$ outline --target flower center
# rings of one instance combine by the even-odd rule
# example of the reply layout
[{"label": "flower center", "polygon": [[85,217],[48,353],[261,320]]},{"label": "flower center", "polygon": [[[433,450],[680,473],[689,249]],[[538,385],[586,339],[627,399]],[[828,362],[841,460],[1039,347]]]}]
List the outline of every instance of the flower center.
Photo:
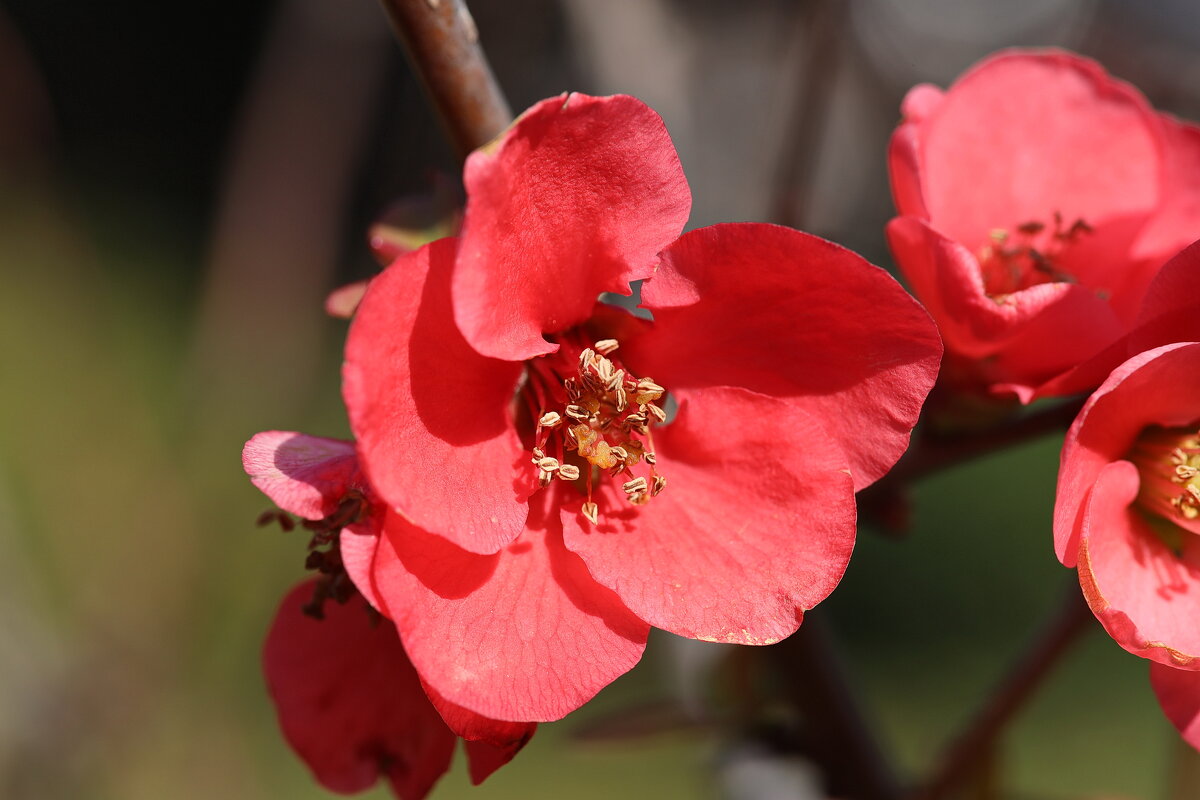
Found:
[{"label": "flower center", "polygon": [[531,460],[541,489],[556,479],[577,484],[588,495],[581,512],[593,524],[597,523],[598,509],[593,499],[593,486],[605,476],[621,480],[623,491],[629,502],[640,507],[663,490],[667,480],[657,472],[652,426],[666,422],[667,414],[659,404],[666,391],[651,379],[635,377],[613,354],[620,346],[615,339],[603,339],[588,347],[568,336],[561,341],[559,353],[527,362],[527,381],[523,390],[535,423]]},{"label": "flower center", "polygon": [[1053,228],[1049,230],[1045,223],[1035,220],[1019,224],[1012,233],[1006,229],[992,230],[989,242],[978,253],[985,292],[994,299],[1000,300],[1013,293],[1039,284],[1053,282],[1076,282],[1076,278],[1061,268],[1062,260],[1068,247],[1093,230],[1083,219],[1077,219],[1067,227],[1060,212],[1053,214]]},{"label": "flower center", "polygon": [[1140,436],[1130,456],[1139,469],[1142,486],[1137,501],[1142,508],[1171,523],[1200,533],[1200,435],[1192,428],[1150,428]]}]

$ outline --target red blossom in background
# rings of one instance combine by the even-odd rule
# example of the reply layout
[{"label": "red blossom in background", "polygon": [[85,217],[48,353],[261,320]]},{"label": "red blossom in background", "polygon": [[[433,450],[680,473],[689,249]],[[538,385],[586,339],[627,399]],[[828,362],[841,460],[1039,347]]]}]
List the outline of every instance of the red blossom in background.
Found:
[{"label": "red blossom in background", "polygon": [[888,225],[888,237],[897,262],[940,327],[952,370],[969,374],[969,380],[1029,401],[1036,397],[1094,388],[1100,381],[1083,386],[1042,385],[1106,348],[1130,329],[1151,279],[1168,257],[1196,238],[1200,225],[1200,129],[1154,111],[1136,89],[1111,77],[1090,60],[1060,51],[1009,51],[980,62],[944,92],[927,84],[913,88],[903,103],[904,122],[893,135],[888,159],[898,217]]},{"label": "red blossom in background", "polygon": [[[465,175],[468,200],[461,234],[401,257],[372,283],[352,323],[346,350],[343,392],[365,472],[387,508],[365,593],[377,597],[425,681],[450,701],[497,719],[550,720],[574,710],[640,659],[650,625],[698,639],[757,644],[779,641],[839,582],[854,542],[854,492],[880,477],[902,453],[937,370],[941,346],[928,316],[887,274],[834,244],[778,226],[742,224],[699,229],[676,240],[689,211],[691,195],[659,116],[632,97],[592,98],[575,94],[544,101],[525,113],[500,139],[469,157]],[[601,291],[623,292],[639,278],[653,323],[595,301]],[[679,409],[667,425],[667,392]]]},{"label": "red blossom in background", "polygon": [[395,627],[371,607],[378,601],[369,595],[361,599],[348,582],[349,598],[327,587],[347,574],[362,586],[370,586],[366,573],[382,514],[363,480],[352,443],[273,430],[253,437],[244,448],[243,461],[253,483],[285,510],[307,520],[318,544],[332,546],[320,559],[321,578],[298,585],[284,598],[264,644],[263,668],[284,736],[323,786],[346,794],[368,789],[383,775],[397,796],[406,800],[424,797],[449,766],[456,738],[464,738],[473,783],[479,783],[518,753],[533,734],[536,725],[491,720],[452,704],[424,686],[403,649]]}]

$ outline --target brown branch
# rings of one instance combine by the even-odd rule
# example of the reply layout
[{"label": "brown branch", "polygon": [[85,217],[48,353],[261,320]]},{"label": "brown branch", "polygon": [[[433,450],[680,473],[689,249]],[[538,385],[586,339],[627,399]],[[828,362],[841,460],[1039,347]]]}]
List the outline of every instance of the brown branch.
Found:
[{"label": "brown branch", "polygon": [[892,800],[900,796],[900,789],[889,762],[871,731],[837,657],[831,634],[819,612],[808,611],[798,632],[770,650],[787,677],[786,689],[814,734],[809,744],[811,754],[822,767],[832,796],[864,800]]},{"label": "brown branch", "polygon": [[460,159],[465,159],[470,152],[495,138],[512,121],[512,114],[478,42],[478,33],[468,10],[462,0],[380,0],[398,37],[404,45],[435,106]]},{"label": "brown branch", "polygon": [[971,721],[944,751],[925,783],[909,795],[909,800],[937,800],[946,796],[973,773],[994,749],[996,741],[1006,726],[1032,696],[1043,681],[1084,631],[1090,629],[1093,618],[1078,586],[1072,581],[1057,613],[1034,638]]}]

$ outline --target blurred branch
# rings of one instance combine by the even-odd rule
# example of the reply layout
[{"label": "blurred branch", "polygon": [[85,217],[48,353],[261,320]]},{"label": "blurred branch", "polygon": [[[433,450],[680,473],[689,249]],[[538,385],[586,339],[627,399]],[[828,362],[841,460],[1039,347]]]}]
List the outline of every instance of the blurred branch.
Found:
[{"label": "blurred branch", "polygon": [[804,714],[806,723],[815,733],[810,742],[811,754],[823,768],[832,796],[869,800],[891,800],[900,796],[898,783],[855,698],[834,647],[831,634],[819,612],[808,611],[798,632],[769,650],[787,677],[786,690]]},{"label": "blurred branch", "polygon": [[492,140],[511,122],[512,114],[478,42],[478,33],[473,20],[462,0],[381,0],[395,32],[407,51],[438,112],[459,157],[463,159],[473,150]]},{"label": "blurred branch", "polygon": [[943,752],[926,782],[909,795],[909,800],[936,800],[947,796],[986,762],[1004,728],[1011,721],[1083,632],[1089,629],[1093,617],[1077,585],[1072,580],[1058,610],[1017,659],[986,702],[969,723]]},{"label": "blurred branch", "polygon": [[798,20],[799,32],[796,38],[802,41],[803,50],[797,60],[800,66],[799,87],[784,132],[782,152],[778,160],[770,207],[770,220],[783,225],[802,227],[811,194],[829,104],[836,82],[839,43],[844,38],[840,29],[845,5],[841,0],[810,0]]}]

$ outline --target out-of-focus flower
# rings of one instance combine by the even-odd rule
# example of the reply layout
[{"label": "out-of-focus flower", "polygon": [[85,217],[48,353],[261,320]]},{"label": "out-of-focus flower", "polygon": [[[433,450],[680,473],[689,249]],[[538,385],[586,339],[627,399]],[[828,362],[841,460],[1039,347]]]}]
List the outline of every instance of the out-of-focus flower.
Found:
[{"label": "out-of-focus flower", "polygon": [[[937,370],[941,344],[927,315],[887,274],[837,245],[778,226],[741,224],[700,229],[675,240],[691,207],[687,184],[660,118],[634,98],[571,95],[544,101],[525,113],[500,139],[469,157],[465,177],[468,199],[462,234],[402,257],[372,282],[350,328],[344,370],[344,395],[364,470],[387,509],[369,581],[423,679],[452,702],[497,719],[546,720],[564,716],[639,661],[650,625],[701,640],[761,644],[787,637],[839,581],[852,549],[855,525],[854,492],[879,478],[901,454]],[[596,301],[599,292],[624,292],[639,278],[652,323]]]},{"label": "out-of-focus flower", "polygon": [[516,754],[532,736],[536,725],[492,720],[457,706],[424,687],[406,654],[395,628],[372,607],[378,601],[366,592],[361,598],[348,576],[369,587],[366,571],[383,516],[358,468],[353,443],[274,430],[256,435],[244,448],[243,463],[253,482],[283,510],[300,516],[313,536],[309,564],[321,575],[294,588],[285,598],[268,633],[263,654],[264,672],[285,738],[325,788],[344,793],[363,791],[385,776],[398,798],[423,798],[448,767],[457,737],[463,737],[474,784],[482,781]]},{"label": "out-of-focus flower", "polygon": [[1200,129],[1154,111],[1136,89],[1111,77],[1092,61],[1060,51],[1009,51],[989,58],[963,75],[945,92],[925,84],[910,91],[903,104],[904,121],[893,135],[888,158],[898,217],[888,225],[888,238],[899,265],[942,329],[950,368],[995,391],[1015,394],[1024,402],[1061,390],[1045,383],[1108,347],[1130,328],[1150,280],[1168,257],[1195,239],[1200,227]]}]

